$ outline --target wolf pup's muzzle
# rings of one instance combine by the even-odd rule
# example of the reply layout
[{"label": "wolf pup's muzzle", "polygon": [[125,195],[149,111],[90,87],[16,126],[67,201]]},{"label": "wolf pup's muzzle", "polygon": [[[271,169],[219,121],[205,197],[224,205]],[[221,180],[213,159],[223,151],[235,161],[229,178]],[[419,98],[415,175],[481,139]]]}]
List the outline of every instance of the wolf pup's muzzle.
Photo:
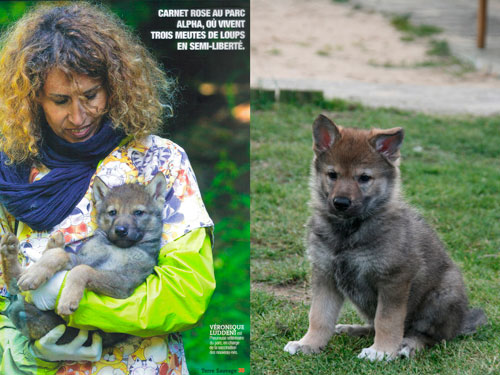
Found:
[{"label": "wolf pup's muzzle", "polygon": [[142,231],[138,230],[136,226],[120,223],[113,226],[110,231],[108,235],[111,240],[119,247],[126,248],[131,246],[143,239],[144,234]]},{"label": "wolf pup's muzzle", "polygon": [[362,202],[358,200],[352,199],[346,196],[336,196],[329,199],[330,213],[337,217],[341,219],[348,219],[356,217],[362,215],[365,209]]},{"label": "wolf pup's muzzle", "polygon": [[345,197],[334,197],[333,201],[333,205],[335,209],[342,212],[342,211],[346,211],[350,207],[352,202],[351,201],[349,198]]}]

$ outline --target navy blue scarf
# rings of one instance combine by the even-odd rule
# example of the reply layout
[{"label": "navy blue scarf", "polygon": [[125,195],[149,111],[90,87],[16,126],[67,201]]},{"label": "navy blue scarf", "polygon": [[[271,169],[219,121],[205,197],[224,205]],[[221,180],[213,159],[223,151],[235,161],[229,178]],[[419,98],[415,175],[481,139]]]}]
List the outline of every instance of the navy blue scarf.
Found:
[{"label": "navy blue scarf", "polygon": [[96,134],[84,142],[72,143],[66,141],[56,135],[46,123],[43,127],[42,140],[40,147],[39,161],[50,169],[49,173],[39,180],[29,184],[31,165],[23,164],[6,165],[7,157],[4,153],[0,153],[0,203],[18,220],[27,224],[33,229],[40,231],[47,231],[63,221],[74,209],[84,196],[89,186],[91,178],[95,172],[98,163],[108,155],[120,142],[124,136],[123,131],[113,129],[109,120],[104,122]]}]

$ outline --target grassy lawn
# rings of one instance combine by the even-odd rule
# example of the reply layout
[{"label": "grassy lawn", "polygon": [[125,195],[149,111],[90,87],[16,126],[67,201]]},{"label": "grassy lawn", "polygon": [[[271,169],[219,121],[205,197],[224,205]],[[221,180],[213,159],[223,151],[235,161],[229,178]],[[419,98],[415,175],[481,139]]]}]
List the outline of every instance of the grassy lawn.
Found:
[{"label": "grassy lawn", "polygon": [[[500,276],[500,117],[440,117],[388,109],[368,109],[340,101],[317,105],[305,103],[274,103],[261,98],[254,99],[252,107],[251,158],[251,233],[252,321],[251,352],[252,374],[260,375],[283,374],[494,374],[500,374],[500,300],[499,295]],[[472,337],[460,337],[418,354],[414,360],[397,360],[387,363],[371,363],[355,358],[361,349],[372,345],[372,338],[333,337],[325,351],[318,355],[290,355],[282,350],[288,340],[298,340],[306,333],[310,300],[295,297],[309,289],[309,267],[304,255],[304,225],[309,212],[307,202],[309,197],[308,180],[312,149],[311,125],[318,113],[324,113],[340,125],[364,128],[402,126],[406,130],[402,151],[402,168],[403,189],[406,199],[419,209],[445,242],[452,257],[462,270],[468,290],[471,305],[484,308],[490,322]],[[346,305],[339,320],[340,324],[360,322],[352,306]],[[271,293],[272,289],[281,290],[279,294]]]}]

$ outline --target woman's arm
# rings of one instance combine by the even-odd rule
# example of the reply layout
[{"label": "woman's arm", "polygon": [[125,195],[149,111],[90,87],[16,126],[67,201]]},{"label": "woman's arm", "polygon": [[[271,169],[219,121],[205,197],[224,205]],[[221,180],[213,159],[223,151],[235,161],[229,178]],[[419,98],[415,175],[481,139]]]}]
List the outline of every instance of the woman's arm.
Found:
[{"label": "woman's arm", "polygon": [[210,232],[210,228],[198,228],[171,242],[164,246],[160,252],[155,272],[147,278],[146,282],[137,287],[133,294],[125,299],[116,299],[86,291],[76,312],[68,317],[68,325],[80,328],[93,329],[97,328],[111,332],[121,332],[144,337],[186,330],[192,327],[197,323],[204,313],[215,287],[215,282],[212,258],[212,246]]},{"label": "woman's arm", "polygon": [[[0,374],[33,375],[52,375],[56,373],[61,362],[47,362],[34,357],[29,347],[30,341],[18,331],[10,320],[5,315],[0,315]],[[4,309],[3,303],[0,303],[2,310]]]},{"label": "woman's arm", "polygon": [[[56,362],[46,362],[35,357],[29,349],[30,341],[16,329],[13,323],[9,320],[7,316],[0,314],[0,374],[38,375],[51,375],[56,373],[60,364]],[[0,205],[0,236],[13,231],[13,218],[9,216],[2,205]],[[4,312],[8,305],[7,297],[0,296],[0,311]],[[4,283],[0,273],[0,285],[4,288]]]}]

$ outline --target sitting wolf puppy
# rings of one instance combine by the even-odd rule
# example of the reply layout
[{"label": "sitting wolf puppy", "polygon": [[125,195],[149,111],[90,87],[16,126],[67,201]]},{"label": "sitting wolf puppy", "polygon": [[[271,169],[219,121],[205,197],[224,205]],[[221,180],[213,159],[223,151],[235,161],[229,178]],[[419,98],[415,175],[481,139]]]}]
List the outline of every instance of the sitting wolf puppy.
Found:
[{"label": "sitting wolf puppy", "polygon": [[[391,359],[397,356],[411,356],[418,350],[458,335],[475,332],[477,326],[486,323],[486,318],[482,310],[469,308],[463,281],[459,270],[449,257],[437,235],[424,221],[420,215],[403,201],[400,194],[399,152],[404,133],[402,128],[362,130],[339,127],[321,114],[313,124],[314,156],[310,181],[313,213],[308,223],[307,250],[312,266],[312,304],[309,316],[309,328],[302,340],[289,342],[283,349],[293,355],[297,352],[316,353],[324,347],[335,332],[356,335],[375,333],[374,345],[361,351],[358,357],[373,360]],[[335,324],[345,297],[351,300],[368,324],[364,326]]]},{"label": "sitting wolf puppy", "polygon": [[[97,209],[98,228],[92,238],[85,242],[77,254],[69,253],[64,250],[64,238],[60,232],[49,240],[47,248],[37,262],[25,270],[21,269],[18,259],[18,240],[14,234],[4,235],[0,245],[3,272],[9,293],[13,294],[38,288],[57,272],[63,270],[69,270],[57,307],[57,314],[62,315],[72,314],[78,307],[85,288],[102,294],[121,299],[130,296],[136,287],[143,282],[153,269],[157,262],[162,232],[162,213],[165,200],[166,180],[162,173],[158,173],[146,187],[136,184],[126,184],[109,189],[100,178],[96,177],[93,186],[93,194]],[[31,339],[39,339],[58,324],[65,322],[52,311],[41,311],[19,298],[11,304],[7,313],[18,329]],[[103,346],[109,346],[123,338],[121,333],[103,336]],[[57,343],[61,344],[71,341],[77,331],[68,329],[66,334]]]}]

